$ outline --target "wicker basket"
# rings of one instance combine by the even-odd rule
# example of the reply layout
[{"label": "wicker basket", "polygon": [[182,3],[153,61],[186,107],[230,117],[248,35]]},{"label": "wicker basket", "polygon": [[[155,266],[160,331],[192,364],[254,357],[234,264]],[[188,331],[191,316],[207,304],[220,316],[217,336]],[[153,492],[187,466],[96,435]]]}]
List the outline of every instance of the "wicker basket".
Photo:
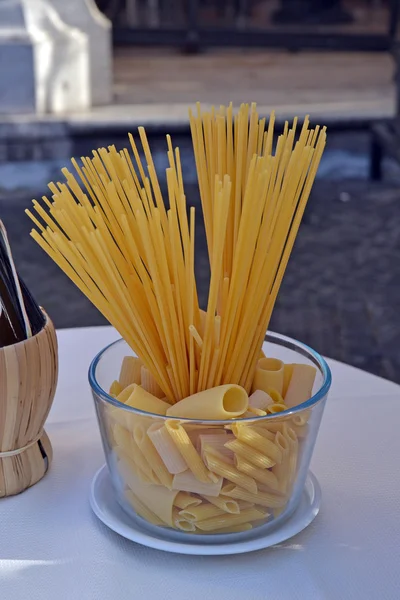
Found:
[{"label": "wicker basket", "polygon": [[57,385],[58,369],[57,339],[54,327],[49,317],[45,314],[46,319],[44,328],[36,335],[20,343],[0,348],[0,498],[20,493],[40,480],[48,470],[52,459],[52,449],[50,441],[43,427],[51,407]]}]

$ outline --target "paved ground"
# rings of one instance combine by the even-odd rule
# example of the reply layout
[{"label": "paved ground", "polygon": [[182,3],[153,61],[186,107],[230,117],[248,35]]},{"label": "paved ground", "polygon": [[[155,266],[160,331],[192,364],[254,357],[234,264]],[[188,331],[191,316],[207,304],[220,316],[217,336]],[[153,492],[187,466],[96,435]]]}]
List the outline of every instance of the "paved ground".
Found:
[{"label": "paved ground", "polygon": [[[400,301],[400,192],[398,173],[392,166],[391,177],[384,183],[371,183],[365,179],[367,138],[364,134],[353,134],[344,139],[331,137],[331,148],[321,171],[323,176],[317,182],[292,256],[270,327],[302,340],[327,355],[400,382],[400,322],[398,316]],[[65,327],[104,324],[104,320],[63,274],[29,237],[30,223],[23,211],[37,191],[45,191],[38,176],[35,190],[18,189],[18,182],[23,180],[23,166],[14,165],[14,175],[4,169],[0,174],[0,181],[8,173],[8,190],[0,188],[0,215],[8,228],[18,268],[40,303],[46,307],[58,327]],[[208,274],[204,237],[198,218],[197,257],[197,276],[202,305],[206,301]],[[193,177],[193,168],[188,164],[188,198],[191,203],[198,204],[198,196]]]},{"label": "paved ground", "polygon": [[[242,49],[216,49],[196,55],[185,55],[173,49],[152,49],[122,47],[114,50],[114,103],[138,107],[144,118],[150,118],[155,110],[167,115],[183,106],[183,119],[187,114],[186,105],[199,101],[203,103],[225,104],[232,100],[236,106],[241,102],[255,101],[262,107],[278,109],[278,113],[297,114],[303,113],[348,116],[373,114],[375,118],[392,114],[394,103],[393,78],[394,66],[392,58],[387,53],[309,52],[290,53],[285,51]],[[113,108],[110,112],[119,113]]]}]

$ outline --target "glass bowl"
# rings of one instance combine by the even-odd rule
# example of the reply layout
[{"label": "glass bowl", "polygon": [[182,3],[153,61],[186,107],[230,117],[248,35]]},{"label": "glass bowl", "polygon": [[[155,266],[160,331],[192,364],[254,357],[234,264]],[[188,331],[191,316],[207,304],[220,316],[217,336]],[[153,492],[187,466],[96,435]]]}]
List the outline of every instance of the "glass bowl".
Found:
[{"label": "glass bowl", "polygon": [[118,340],[101,351],[93,360],[89,370],[89,379],[95,404],[106,460],[117,501],[127,514],[142,525],[174,539],[195,535],[196,540],[235,534],[243,536],[259,527],[269,530],[285,520],[292,514],[300,502],[329,389],[331,384],[331,373],[325,360],[311,348],[297,341],[275,333],[267,333],[263,349],[266,355],[281,360],[285,363],[300,363],[315,366],[317,371],[311,398],[296,407],[266,416],[233,419],[224,421],[171,418],[134,409],[120,402],[107,393],[113,381],[118,378],[123,357],[134,354],[124,340]]}]

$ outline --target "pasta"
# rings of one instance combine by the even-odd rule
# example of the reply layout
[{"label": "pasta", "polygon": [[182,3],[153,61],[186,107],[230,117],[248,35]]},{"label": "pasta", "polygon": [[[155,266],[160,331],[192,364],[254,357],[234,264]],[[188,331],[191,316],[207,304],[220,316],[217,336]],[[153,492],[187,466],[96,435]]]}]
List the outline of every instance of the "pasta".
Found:
[{"label": "pasta", "polygon": [[238,385],[222,385],[193,395],[186,398],[168,408],[167,415],[183,418],[208,419],[227,419],[240,416],[247,410],[248,404],[248,397],[246,391]]},{"label": "pasta", "polygon": [[134,509],[137,514],[144,519],[154,525],[163,526],[164,522],[151,511],[146,505],[142,503],[136,495],[129,488],[125,492],[125,496],[129,503]]},{"label": "pasta", "polygon": [[279,490],[279,482],[275,474],[267,469],[261,469],[255,466],[238,455],[236,458],[236,465],[238,470],[248,475],[271,490],[274,491]]},{"label": "pasta", "polygon": [[141,383],[141,368],[142,364],[139,358],[131,356],[126,356],[123,360],[119,377],[119,382],[122,389],[126,388],[129,385],[134,383],[140,385]]},{"label": "pasta", "polygon": [[272,493],[259,491],[256,494],[240,487],[228,484],[222,488],[222,492],[224,495],[254,503],[254,504],[269,508],[282,507],[287,503],[286,498],[280,495],[276,495]]},{"label": "pasta", "polygon": [[226,447],[226,443],[234,440],[234,435],[227,435],[225,431],[224,433],[220,434],[216,433],[210,434],[200,435],[199,439],[200,443],[200,451],[202,458],[205,451],[207,451],[218,455],[221,459],[230,464],[234,464],[234,456],[233,451]]},{"label": "pasta", "polygon": [[132,472],[130,472],[126,483],[142,503],[164,523],[170,526],[174,526],[173,519],[174,501],[177,495],[176,491],[169,490],[162,486],[146,485]]},{"label": "pasta", "polygon": [[217,516],[223,515],[227,512],[218,507],[211,504],[202,504],[196,507],[189,507],[179,512],[180,516],[184,518],[189,521],[198,522],[196,521],[201,521]]},{"label": "pasta", "polygon": [[196,525],[201,531],[211,531],[218,529],[230,528],[238,525],[250,523],[254,521],[266,518],[266,513],[256,508],[249,508],[237,515],[235,515],[224,513],[218,516],[215,516],[203,521],[197,522]]},{"label": "pasta", "polygon": [[119,381],[115,380],[114,380],[110,387],[109,392],[109,394],[115,398],[121,393],[123,389]]},{"label": "pasta", "polygon": [[181,454],[178,450],[166,428],[163,423],[155,423],[149,427],[147,431],[147,435],[154,446],[170,474],[177,474],[187,470],[187,464]]},{"label": "pasta", "polygon": [[160,456],[147,435],[146,428],[145,430],[137,423],[134,430],[134,439],[143,456],[154,473],[162,485],[166,486],[168,489],[172,489],[172,482],[173,478],[166,467]]},{"label": "pasta", "polygon": [[[243,442],[238,439],[227,443],[226,447],[233,451],[235,455],[239,455],[245,459],[249,462],[262,469],[266,469],[272,467],[276,463],[276,459],[268,456],[257,450],[253,447]],[[263,441],[268,442],[268,439]]]},{"label": "pasta", "polygon": [[208,467],[211,471],[232,482],[255,494],[257,493],[257,484],[253,478],[240,472],[233,466],[228,464],[210,452],[205,452],[204,458]]},{"label": "pasta", "polygon": [[181,509],[184,509],[188,507],[194,507],[199,505],[203,501],[199,498],[197,498],[188,493],[183,492],[179,492],[175,498],[174,502],[174,506],[175,506]]},{"label": "pasta", "polygon": [[239,514],[240,510],[240,506],[236,501],[231,498],[220,495],[216,497],[209,496],[203,495],[203,498],[212,504],[226,512],[233,514]]},{"label": "pasta", "polygon": [[[238,425],[234,430],[237,439],[250,446],[271,459],[275,463],[280,463],[282,460],[282,452],[275,444],[265,437],[261,435],[250,426],[246,426]],[[266,464],[265,467],[274,466],[271,464]],[[242,457],[246,458],[246,455],[242,453]],[[263,465],[262,461],[260,461],[261,468]]]},{"label": "pasta", "polygon": [[302,364],[294,364],[292,370],[291,376],[287,391],[285,395],[285,404],[289,407],[291,407],[301,403],[311,398],[313,386],[316,375],[316,368],[310,365]]},{"label": "pasta", "polygon": [[249,397],[249,408],[257,408],[265,411],[267,407],[274,402],[270,396],[264,391],[260,389],[256,389]]},{"label": "pasta", "polygon": [[201,458],[192,443],[187,433],[181,424],[175,421],[168,420],[165,425],[167,430],[180,453],[191,471],[198,481],[205,483],[212,481],[217,481],[213,474],[208,472]]},{"label": "pasta", "polygon": [[165,397],[165,395],[163,391],[148,369],[141,365],[141,384],[142,388],[154,396],[161,399]]},{"label": "pasta", "polygon": [[258,362],[254,377],[252,388],[252,391],[261,390],[269,394],[271,389],[275,390],[280,394],[282,393],[284,376],[284,365],[282,361],[274,358],[261,358]]},{"label": "pasta", "polygon": [[310,398],[317,369],[309,365],[284,363],[263,353],[262,344],[326,142],[326,128],[310,129],[308,116],[297,133],[297,117],[290,126],[287,121],[275,144],[275,115],[260,119],[255,105],[243,104],[235,115],[232,105],[189,114],[211,275],[206,310],[200,309],[195,274],[196,210],[187,206],[180,154],[167,135],[166,197],[162,194],[145,129],[138,128],[140,143],[129,133],[131,152],[110,146],[94,152],[92,157],[72,162],[77,175],[63,168],[65,183],[50,183],[51,199],[32,203],[37,216],[27,211],[34,223],[33,238],[121,334],[136,356],[125,356],[109,392],[115,400],[99,412],[99,421],[105,420],[106,448],[111,446],[125,500],[143,518],[156,525],[194,533],[221,533],[247,531],[284,510],[297,475],[310,423],[310,412],[293,415],[284,412]]},{"label": "pasta", "polygon": [[187,470],[174,476],[173,481],[172,488],[176,490],[194,493],[216,497],[220,494],[223,480],[223,477],[218,477],[216,481],[202,482],[195,477],[191,471]]},{"label": "pasta", "polygon": [[130,385],[121,393],[124,394],[129,388],[130,394],[125,402],[128,406],[148,412],[151,412],[160,415],[165,415],[169,407],[168,403],[152,395],[136,384],[132,384],[132,388]]}]

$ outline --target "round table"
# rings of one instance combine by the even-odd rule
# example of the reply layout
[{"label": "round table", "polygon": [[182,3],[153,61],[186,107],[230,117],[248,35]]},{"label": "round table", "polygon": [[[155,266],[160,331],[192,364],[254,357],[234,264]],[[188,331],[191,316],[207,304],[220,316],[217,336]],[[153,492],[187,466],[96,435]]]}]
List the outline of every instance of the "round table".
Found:
[{"label": "round table", "polygon": [[89,491],[92,477],[104,460],[87,374],[88,364],[99,350],[119,336],[111,327],[99,327],[59,331],[60,374],[57,394],[46,427],[53,445],[54,458],[51,470],[42,481],[19,496],[0,500],[0,596],[6,600],[135,600],[144,597],[148,600],[202,600],[206,598],[222,600],[296,600],[398,599],[400,595],[400,575],[398,564],[400,537],[399,509],[400,485],[398,462],[400,455],[400,386],[333,360],[328,360],[333,373],[333,382],[312,461],[312,468],[322,487],[323,499],[320,513],[309,528],[286,542],[262,551],[228,557],[205,557],[170,554],[150,549],[126,540],[109,530],[92,514],[89,504]]}]

